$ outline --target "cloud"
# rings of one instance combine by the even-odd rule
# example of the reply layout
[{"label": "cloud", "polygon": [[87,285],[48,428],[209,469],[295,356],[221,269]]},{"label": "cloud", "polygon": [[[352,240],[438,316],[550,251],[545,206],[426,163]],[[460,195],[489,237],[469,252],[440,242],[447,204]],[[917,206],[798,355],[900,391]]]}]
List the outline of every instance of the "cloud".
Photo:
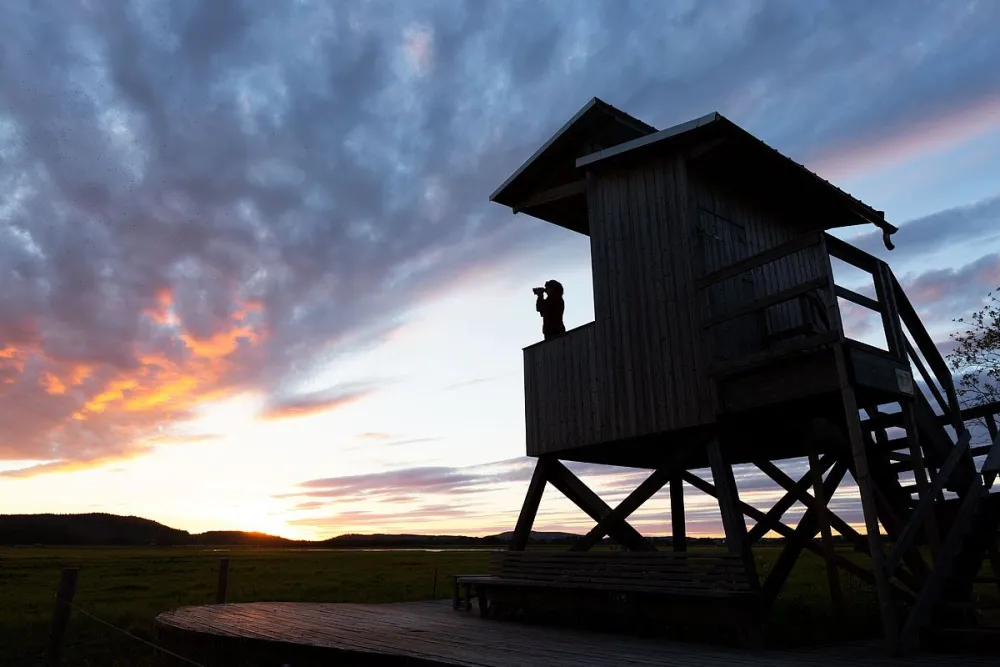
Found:
[{"label": "cloud", "polygon": [[989,292],[997,289],[1000,284],[1000,252],[983,256],[959,268],[945,268],[926,271],[921,273],[904,275],[900,283],[923,320],[939,322],[957,317],[966,317],[982,306]]},{"label": "cloud", "polygon": [[[480,535],[511,530],[536,461],[525,457],[465,467],[429,466],[311,480],[301,483],[294,490],[277,497],[303,499],[293,507],[293,512],[308,511],[316,514],[295,518],[296,525],[313,527],[321,531],[361,528],[370,531],[403,529],[408,532],[439,531],[447,524],[448,530]],[[591,464],[567,463],[568,467],[613,507],[631,493],[652,471]],[[554,487],[548,486],[534,529],[586,532],[593,527],[593,520],[562,496]],[[736,466],[734,473],[743,501],[766,512],[785,492],[753,465]],[[685,515],[690,534],[718,534],[721,522],[717,501],[685,483],[686,504]],[[664,534],[669,531],[669,496],[666,487],[631,517],[629,522],[648,534]],[[834,499],[837,510],[847,522],[858,523],[862,518],[854,484],[847,477]],[[806,459],[783,461],[778,467],[797,480],[808,471]],[[785,522],[793,526],[804,510],[798,503],[785,514]],[[500,492],[508,502],[497,503],[487,497]],[[693,471],[711,484],[710,470]]]},{"label": "cloud", "polygon": [[882,243],[881,232],[860,234],[850,239],[851,243],[868,252],[893,263],[911,260],[927,253],[948,247],[967,244],[971,247],[1000,240],[1000,194],[993,197],[966,205],[936,212],[930,215],[900,224],[900,230],[893,238],[897,249],[887,252]]},{"label": "cloud", "polygon": [[362,510],[346,511],[320,518],[294,519],[287,522],[292,525],[301,525],[317,528],[331,528],[342,531],[361,529],[367,532],[375,532],[385,526],[410,526],[414,523],[429,523],[443,520],[449,521],[470,515],[468,511],[460,507],[446,505],[421,505],[408,509],[405,514],[375,512]]},{"label": "cloud", "polygon": [[[462,278],[534,251],[557,252],[564,233],[488,205],[487,195],[591,96],[598,95],[662,128],[717,108],[794,157],[818,161],[854,140],[867,143],[890,127],[901,138],[965,108],[985,109],[988,92],[1000,89],[999,47],[987,27],[996,23],[1000,9],[994,2],[923,9],[830,2],[630,3],[372,3],[344,6],[322,2],[268,3],[228,0],[200,4],[151,0],[134,4],[64,3],[46,7],[0,6],[4,102],[0,117],[0,459],[44,461],[35,472],[102,463],[145,453],[148,439],[191,418],[201,404],[237,393],[258,393],[274,414],[326,405],[321,396],[289,398],[318,363],[329,364],[400,329],[416,304],[462,284]],[[847,99],[843,90],[879,91]],[[871,156],[861,155],[840,162],[867,164]]]},{"label": "cloud", "polygon": [[949,147],[1000,127],[1000,90],[987,90],[979,97],[971,97],[966,105],[956,108],[923,108],[907,122],[889,127],[870,126],[867,132],[856,135],[836,148],[815,160],[812,166],[830,178],[844,178],[857,172],[903,161],[909,157]]},{"label": "cloud", "polygon": [[276,420],[300,417],[334,410],[356,402],[373,394],[376,390],[372,385],[351,385],[343,387],[336,387],[321,391],[298,395],[274,396],[260,411],[258,417],[265,420]]},{"label": "cloud", "polygon": [[495,377],[487,377],[485,378],[477,378],[462,382],[452,384],[445,387],[443,391],[450,391],[460,389],[468,388],[468,387],[490,382],[496,379]]}]

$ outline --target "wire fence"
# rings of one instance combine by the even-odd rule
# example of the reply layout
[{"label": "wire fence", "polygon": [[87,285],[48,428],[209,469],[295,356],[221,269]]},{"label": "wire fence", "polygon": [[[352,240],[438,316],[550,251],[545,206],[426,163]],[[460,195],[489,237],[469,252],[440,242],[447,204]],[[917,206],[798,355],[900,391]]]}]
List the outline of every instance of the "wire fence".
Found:
[{"label": "wire fence", "polygon": [[[179,654],[158,641],[156,637],[148,639],[102,615],[97,614],[75,602],[79,567],[66,567],[61,570],[58,589],[53,598],[54,603],[45,656],[42,665],[46,667],[64,667],[69,661],[64,659],[64,653],[81,647],[68,644],[67,639],[74,615],[87,618],[102,628],[114,633],[124,640],[151,649],[153,661],[170,658],[177,662],[170,664],[209,667],[194,658]],[[219,560],[218,576],[215,588],[215,604],[226,603],[229,595],[229,557],[224,557]],[[432,589],[432,599],[439,599],[438,570],[436,566],[433,570]],[[88,665],[93,664],[90,656],[84,659],[79,655],[71,657],[74,665],[81,660]],[[132,664],[120,662],[116,652],[113,664]],[[129,651],[127,660],[136,657]],[[404,592],[403,601],[407,598]],[[111,642],[101,642],[106,645]]]},{"label": "wire fence", "polygon": [[125,629],[103,619],[93,614],[72,602],[67,603],[71,609],[91,619],[96,622],[121,634],[137,642],[145,645],[153,649],[158,654],[168,656],[180,661],[185,664],[192,665],[195,667],[205,667],[207,666],[186,657],[173,652],[155,642],[144,639]]}]

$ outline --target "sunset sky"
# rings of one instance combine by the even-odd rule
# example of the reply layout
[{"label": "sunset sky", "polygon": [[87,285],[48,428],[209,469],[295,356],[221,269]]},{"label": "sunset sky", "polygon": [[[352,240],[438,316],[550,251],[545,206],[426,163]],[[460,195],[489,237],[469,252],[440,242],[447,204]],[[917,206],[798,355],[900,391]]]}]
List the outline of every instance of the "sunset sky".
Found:
[{"label": "sunset sky", "polygon": [[[525,457],[521,348],[541,339],[530,287],[556,277],[566,286],[568,328],[594,319],[587,238],[490,204],[488,194],[594,95],[661,129],[715,110],[875,208],[900,228],[892,253],[865,227],[840,234],[890,262],[938,340],[946,343],[955,318],[973,311],[1000,278],[1000,3],[842,0],[728,1],[290,1],[68,0],[48,3],[0,2],[0,513],[99,511],[144,516],[184,530],[245,529],[313,539],[349,532],[491,533],[512,529],[534,461]],[[592,523],[553,491],[546,495],[536,529],[587,530]],[[614,505],[643,475],[576,465],[575,469]],[[632,522],[649,535],[670,532],[665,491]],[[718,533],[718,511],[696,498],[691,534]],[[758,478],[739,479],[751,503],[767,506]]]}]

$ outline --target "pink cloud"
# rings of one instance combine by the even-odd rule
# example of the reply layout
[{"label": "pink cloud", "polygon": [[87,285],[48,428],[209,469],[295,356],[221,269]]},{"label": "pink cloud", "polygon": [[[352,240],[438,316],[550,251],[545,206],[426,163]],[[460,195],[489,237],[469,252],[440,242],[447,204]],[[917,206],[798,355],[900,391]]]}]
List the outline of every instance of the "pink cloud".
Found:
[{"label": "pink cloud", "polygon": [[828,178],[843,178],[903,161],[920,154],[941,150],[974,137],[1000,128],[1000,91],[990,91],[978,99],[975,103],[899,127],[896,132],[879,137],[860,137],[852,142],[845,142],[810,163],[812,169]]}]

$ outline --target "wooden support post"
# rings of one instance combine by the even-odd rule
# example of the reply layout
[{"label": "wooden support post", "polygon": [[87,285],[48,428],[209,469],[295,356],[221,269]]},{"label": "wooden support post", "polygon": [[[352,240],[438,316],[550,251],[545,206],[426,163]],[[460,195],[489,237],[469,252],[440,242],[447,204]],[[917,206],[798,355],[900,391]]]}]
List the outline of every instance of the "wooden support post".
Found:
[{"label": "wooden support post", "polygon": [[79,568],[65,568],[61,571],[59,584],[56,595],[51,624],[45,663],[46,667],[57,667],[61,666],[62,652],[77,586]]},{"label": "wooden support post", "polygon": [[995,416],[991,414],[986,414],[984,418],[989,436],[991,441],[995,440],[998,435],[998,427],[996,421]]},{"label": "wooden support post", "polygon": [[744,516],[740,508],[740,500],[731,465],[724,460],[718,438],[713,438],[706,446],[714,483],[718,493],[717,497],[725,530],[727,546],[730,552],[742,556],[746,568],[749,575],[752,589],[757,590],[760,584],[755,561],[749,541]]},{"label": "wooden support post", "polygon": [[847,434],[853,456],[856,481],[859,490],[868,536],[876,586],[884,632],[889,649],[893,653],[898,651],[899,628],[897,616],[884,566],[885,556],[883,550],[879,522],[876,508],[874,487],[869,476],[868,463],[860,421],[859,410],[853,389],[850,385],[844,349],[842,345],[835,345],[834,349],[841,382],[841,395],[847,428]]},{"label": "wooden support post", "polygon": [[438,571],[436,567],[433,572],[432,595],[432,600],[437,600]]},{"label": "wooden support post", "polygon": [[547,480],[547,470],[549,466],[549,458],[538,458],[515,528],[511,541],[508,546],[508,550],[517,551],[525,550],[543,494]]},{"label": "wooden support post", "polygon": [[679,474],[675,474],[670,482],[671,517],[672,531],[672,548],[674,552],[687,552],[686,525],[684,500],[683,477]]},{"label": "wooden support post", "polygon": [[907,357],[907,342],[901,326],[898,308],[892,283],[892,274],[887,264],[883,261],[879,260],[873,273],[873,280],[877,298],[881,306],[880,312],[887,344],[889,351],[899,359],[905,361]]},{"label": "wooden support post", "polygon": [[230,560],[227,556],[220,559],[217,583],[216,598],[216,604],[222,604],[226,602],[228,590],[228,580]]},{"label": "wooden support post", "polygon": [[986,458],[983,462],[981,470],[984,481],[984,485],[987,490],[991,489],[997,478],[1000,473],[1000,435],[998,431],[992,415],[986,415],[987,423],[993,427],[989,431],[992,444],[988,450]]},{"label": "wooden support post", "polygon": [[1000,539],[996,539],[988,548],[990,562],[998,594],[1000,594]]},{"label": "wooden support post", "polygon": [[[918,498],[922,498],[931,492],[930,484],[923,459],[919,431],[913,409],[912,401],[905,400],[900,402],[909,449],[915,482],[918,492]],[[935,512],[931,511],[926,516],[924,524],[925,533],[931,550],[932,563],[937,561],[940,551],[940,539]]]},{"label": "wooden support post", "polygon": [[835,613],[843,620],[847,615],[845,602],[839,580],[838,572],[835,561],[835,551],[828,512],[828,500],[825,493],[822,473],[820,469],[819,457],[813,442],[807,439],[806,443],[810,470],[814,489],[816,516],[820,529],[828,582],[828,587]]},{"label": "wooden support post", "polygon": [[952,572],[953,566],[972,527],[977,507],[985,498],[986,492],[979,477],[975,475],[963,499],[942,547],[940,559],[920,591],[916,602],[911,609],[899,638],[899,644],[904,651],[912,648],[918,641],[919,633],[931,617],[934,604],[939,600],[948,577]]}]

